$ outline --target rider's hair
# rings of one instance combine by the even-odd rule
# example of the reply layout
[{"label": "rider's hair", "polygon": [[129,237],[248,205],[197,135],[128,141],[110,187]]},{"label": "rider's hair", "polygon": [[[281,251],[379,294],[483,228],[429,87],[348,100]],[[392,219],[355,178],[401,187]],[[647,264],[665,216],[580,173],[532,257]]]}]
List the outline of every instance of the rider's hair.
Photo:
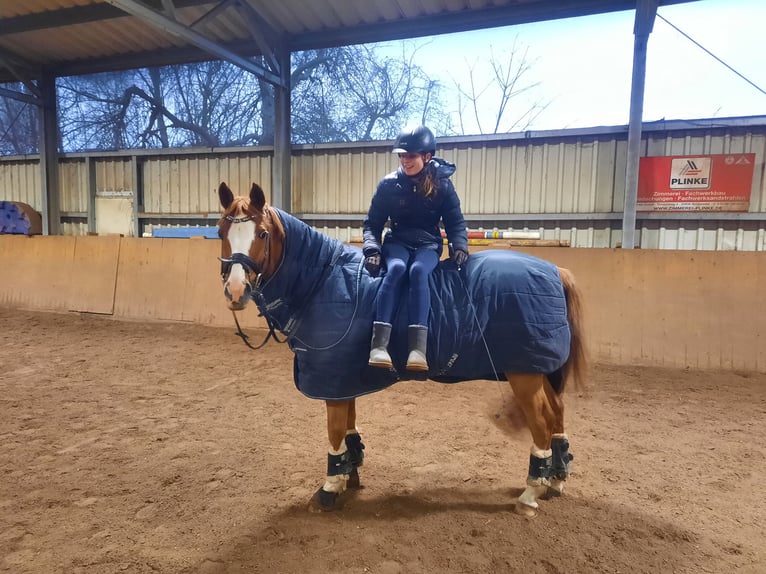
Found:
[{"label": "rider's hair", "polygon": [[426,163],[423,173],[418,184],[418,191],[424,198],[429,198],[435,195],[437,187],[436,184],[435,171],[430,163]]}]

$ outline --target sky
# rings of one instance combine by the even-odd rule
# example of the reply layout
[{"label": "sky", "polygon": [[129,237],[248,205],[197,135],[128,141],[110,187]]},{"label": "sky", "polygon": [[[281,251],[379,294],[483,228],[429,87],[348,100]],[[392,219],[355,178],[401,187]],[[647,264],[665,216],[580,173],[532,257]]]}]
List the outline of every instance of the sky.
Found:
[{"label": "sky", "polygon": [[[528,129],[541,130],[628,124],[629,116],[634,36],[634,10],[438,36],[417,41],[417,63],[430,75],[450,85],[456,80],[465,83],[470,64],[478,71],[488,61],[490,50],[496,55],[508,54],[514,45],[526,52],[531,67],[526,76],[528,84],[539,83],[537,87],[515,100],[515,109],[528,109],[533,101],[548,102],[547,107]],[[657,17],[648,43],[646,80],[644,96],[644,121],[766,115],[766,95],[748,83]],[[766,0],[700,0],[658,8],[659,14],[766,92]]]}]

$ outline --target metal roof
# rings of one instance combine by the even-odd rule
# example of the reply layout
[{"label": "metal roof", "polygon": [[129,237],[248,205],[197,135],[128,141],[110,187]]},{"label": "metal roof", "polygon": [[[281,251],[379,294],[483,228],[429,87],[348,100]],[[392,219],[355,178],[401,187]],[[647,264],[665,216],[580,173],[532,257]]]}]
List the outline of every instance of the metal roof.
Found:
[{"label": "metal roof", "polygon": [[[237,56],[268,55],[270,44],[292,51],[425,36],[632,9],[644,0],[96,0],[0,0],[0,83],[36,80],[46,75],[59,76],[196,61],[221,57],[214,48],[220,47]],[[694,0],[659,0],[659,5],[675,4]]]}]

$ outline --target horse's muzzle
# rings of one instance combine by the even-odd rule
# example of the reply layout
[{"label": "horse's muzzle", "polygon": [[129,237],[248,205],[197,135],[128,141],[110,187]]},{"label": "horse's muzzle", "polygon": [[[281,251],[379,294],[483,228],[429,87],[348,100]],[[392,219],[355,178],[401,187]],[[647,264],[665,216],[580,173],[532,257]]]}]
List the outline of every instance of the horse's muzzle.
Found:
[{"label": "horse's muzzle", "polygon": [[230,284],[227,282],[224,286],[224,292],[229,309],[233,311],[243,310],[246,306],[251,297],[252,289],[249,283],[243,282],[237,285],[237,288],[232,289]]}]

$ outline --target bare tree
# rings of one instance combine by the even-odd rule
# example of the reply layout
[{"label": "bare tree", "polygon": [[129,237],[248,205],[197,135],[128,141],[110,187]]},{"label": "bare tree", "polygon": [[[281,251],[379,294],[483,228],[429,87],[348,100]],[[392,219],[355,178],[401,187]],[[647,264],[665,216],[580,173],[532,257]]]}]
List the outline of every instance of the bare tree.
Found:
[{"label": "bare tree", "polygon": [[[15,99],[4,95],[0,100],[0,155],[17,155],[37,153],[39,144],[39,113],[37,107],[32,104]],[[11,84],[6,86],[10,90],[26,93],[23,84]]]},{"label": "bare tree", "polygon": [[329,51],[331,56],[322,67],[314,68],[311,74],[303,74],[303,84],[293,87],[293,133],[297,142],[348,141],[359,141],[392,138],[403,124],[412,121],[430,121],[440,114],[440,108],[432,104],[440,99],[440,85],[428,77],[422,69],[414,63],[415,51],[403,45],[401,57],[381,56],[376,46],[363,45],[346,47]]},{"label": "bare tree", "polygon": [[[527,101],[520,106],[512,106],[517,100],[519,96],[539,87],[540,83],[526,83],[526,77],[533,65],[528,59],[528,47],[521,51],[514,40],[513,47],[498,56],[491,47],[489,60],[482,62],[477,61],[467,62],[467,83],[453,78],[456,94],[457,109],[455,113],[458,132],[462,134],[475,133],[473,125],[479,134],[500,133],[526,130],[537,117],[548,107],[549,103],[539,99]],[[489,73],[478,69],[480,64],[486,64],[489,68]]]},{"label": "bare tree", "polygon": [[258,87],[252,76],[225,62],[216,61],[190,65],[64,79],[59,85],[59,98],[62,103],[62,130],[66,149],[100,149],[236,145],[258,142],[260,131]]},{"label": "bare tree", "polygon": [[[428,75],[417,63],[422,45],[409,41],[398,44],[349,46],[293,53],[291,65],[292,132],[295,143],[347,142],[393,138],[403,124],[417,122],[431,126],[438,134],[498,133],[527,128],[548,105],[537,100],[523,107],[519,95],[527,94],[540,84],[525,83],[530,66],[527,50],[521,51],[514,45],[508,54],[498,56],[491,50],[489,61],[468,62],[467,81],[453,79],[454,91]],[[61,78],[57,82],[62,147],[64,151],[197,146],[273,145],[274,138],[274,87],[264,80],[222,60],[194,64]],[[36,108],[4,97],[0,110],[0,153],[28,153],[37,148]],[[489,71],[479,71],[480,63]]]}]

